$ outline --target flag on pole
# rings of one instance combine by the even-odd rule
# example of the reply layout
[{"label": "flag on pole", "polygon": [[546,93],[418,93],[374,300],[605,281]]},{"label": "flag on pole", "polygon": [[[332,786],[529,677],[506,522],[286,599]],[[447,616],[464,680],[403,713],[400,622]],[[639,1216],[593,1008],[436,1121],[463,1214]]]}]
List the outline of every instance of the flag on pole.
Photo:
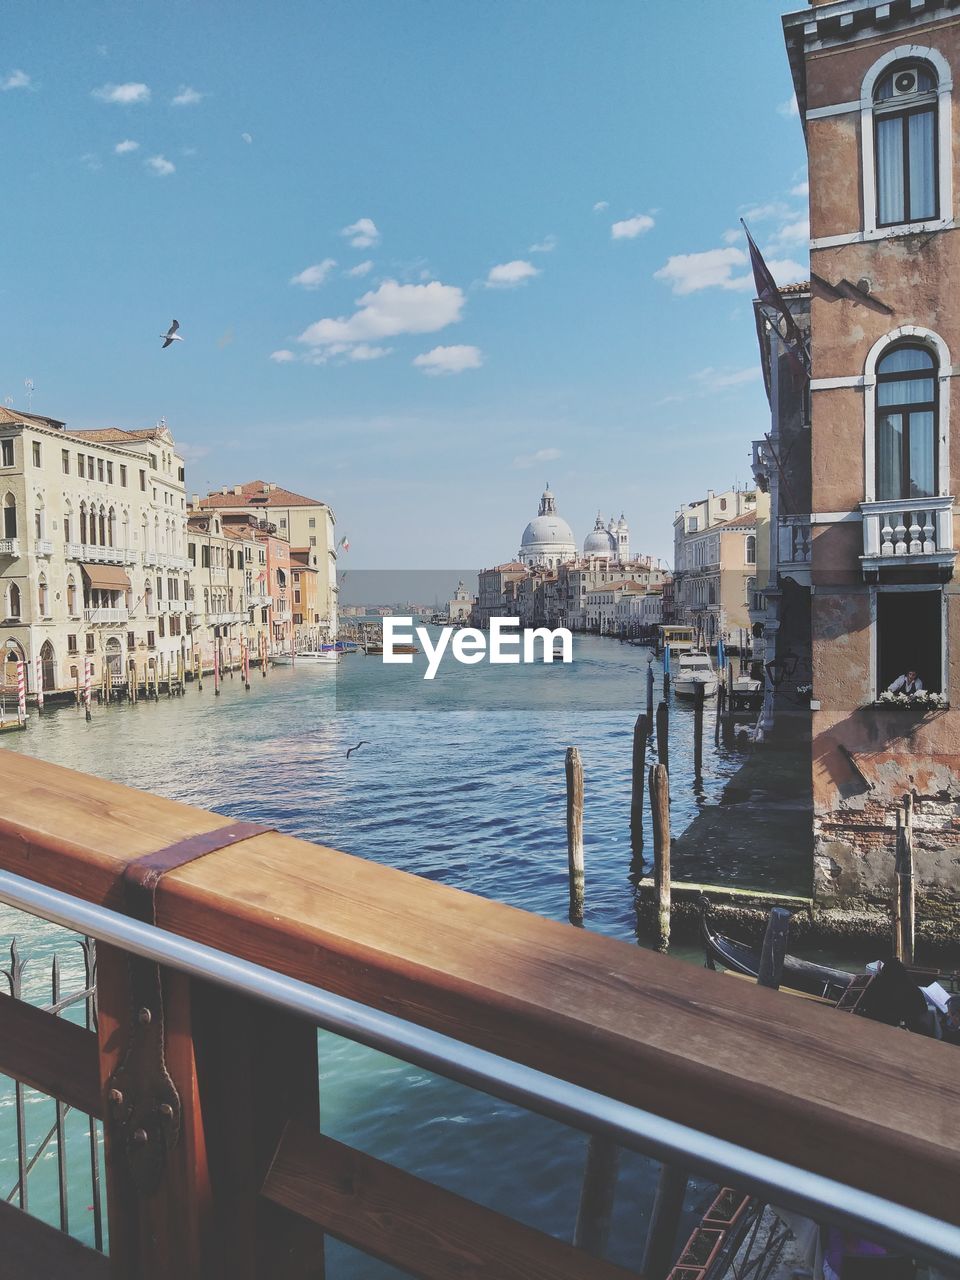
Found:
[{"label": "flag on pole", "polygon": [[340,540],[338,545],[338,549],[342,549],[348,553],[350,545],[347,536],[343,536]]},{"label": "flag on pole", "polygon": [[758,300],[765,306],[776,312],[781,322],[776,328],[783,344],[785,352],[800,375],[806,378],[810,377],[810,359],[803,336],[745,222],[741,220],[748,243],[750,257]]}]

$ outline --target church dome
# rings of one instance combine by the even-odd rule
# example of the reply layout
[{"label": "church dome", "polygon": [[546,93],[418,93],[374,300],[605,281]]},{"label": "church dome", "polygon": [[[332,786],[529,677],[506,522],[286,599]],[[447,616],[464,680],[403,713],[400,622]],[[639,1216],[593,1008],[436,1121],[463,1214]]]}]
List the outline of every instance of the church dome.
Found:
[{"label": "church dome", "polygon": [[593,531],[586,538],[584,544],[584,554],[588,556],[602,556],[611,557],[615,555],[617,550],[616,538],[605,528],[601,516],[598,514]]},{"label": "church dome", "polygon": [[518,558],[527,566],[539,565],[554,569],[561,563],[576,558],[577,552],[573,533],[569,525],[557,514],[555,498],[548,486],[542,495],[538,515],[528,523],[523,533]]}]

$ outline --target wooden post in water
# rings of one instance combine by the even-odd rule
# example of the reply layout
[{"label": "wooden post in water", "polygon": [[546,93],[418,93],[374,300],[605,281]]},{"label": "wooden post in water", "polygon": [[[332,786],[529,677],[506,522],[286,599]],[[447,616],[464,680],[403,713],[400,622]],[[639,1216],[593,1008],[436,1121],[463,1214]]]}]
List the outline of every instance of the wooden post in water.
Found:
[{"label": "wooden post in water", "polygon": [[781,982],[788,938],[791,913],[784,908],[775,907],[770,910],[762,947],[757,983],[775,990],[779,988]]},{"label": "wooden post in water", "polygon": [[666,766],[661,763],[650,767],[649,786],[653,831],[654,853],[654,882],[657,905],[657,916],[658,950],[665,952],[669,949],[671,917],[671,847],[669,793],[669,776]]},{"label": "wooden post in water", "polygon": [[715,745],[719,746],[721,735],[723,721],[725,713],[726,695],[726,688],[722,679],[718,682],[717,695],[717,704],[715,730]]},{"label": "wooden post in water", "polygon": [[904,796],[902,808],[897,807],[897,835],[895,879],[894,938],[894,953],[906,965],[912,964],[914,959],[915,931],[915,901],[913,876],[914,862],[913,839],[913,795],[908,793]]},{"label": "wooden post in water", "polygon": [[220,696],[220,684],[221,680],[220,665],[220,643],[219,639],[215,634],[213,642],[213,668],[214,688],[215,696]]},{"label": "wooden post in water", "polygon": [[657,708],[656,717],[656,729],[658,760],[665,768],[669,770],[669,707],[665,701],[661,701]]},{"label": "wooden post in water", "polygon": [[694,778],[696,782],[702,779],[703,741],[703,731],[705,688],[703,682],[698,681],[695,690],[694,719]]},{"label": "wooden post in water", "polygon": [[654,676],[652,666],[652,658],[648,662],[646,682],[646,714],[647,732],[648,736],[653,733],[654,721]]},{"label": "wooden post in water", "polygon": [[198,692],[202,692],[203,687],[202,680],[203,673],[202,654],[201,644],[198,641],[195,652],[195,664]]},{"label": "wooden post in water", "polygon": [[684,1170],[665,1164],[661,1168],[641,1266],[641,1271],[646,1280],[663,1280],[671,1270],[675,1261],[674,1251],[688,1182],[688,1175]]},{"label": "wooden post in water", "polygon": [[664,698],[668,697],[670,688],[671,653],[669,644],[664,646],[663,657],[663,694]]},{"label": "wooden post in water", "polygon": [[595,1257],[602,1257],[606,1247],[613,1207],[617,1176],[619,1153],[617,1146],[610,1138],[593,1134],[589,1140],[573,1241],[574,1246]]},{"label": "wooden post in water", "polygon": [[583,819],[584,792],[582,763],[577,747],[569,747],[566,752],[565,764],[567,807],[567,826],[569,893],[570,900],[569,917],[571,923],[579,924],[583,923],[585,882],[584,877]]},{"label": "wooden post in water", "polygon": [[631,842],[635,851],[643,848],[643,822],[644,790],[646,766],[646,753],[648,734],[648,715],[638,715],[633,734],[631,789]]}]

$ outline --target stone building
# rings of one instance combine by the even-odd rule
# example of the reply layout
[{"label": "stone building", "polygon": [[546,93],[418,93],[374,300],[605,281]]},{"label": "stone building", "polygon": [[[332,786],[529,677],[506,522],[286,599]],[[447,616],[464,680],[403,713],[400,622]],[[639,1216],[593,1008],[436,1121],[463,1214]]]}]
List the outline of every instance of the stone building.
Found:
[{"label": "stone building", "polygon": [[[850,908],[888,906],[893,868],[895,808],[907,791],[915,796],[916,883],[922,896],[917,918],[930,922],[942,910],[957,912],[960,883],[960,597],[955,576],[955,478],[960,472],[960,433],[956,430],[960,320],[955,284],[960,277],[960,236],[956,207],[960,162],[953,91],[960,60],[960,31],[953,6],[913,0],[832,0],[784,18],[785,37],[808,151],[811,223],[811,548],[815,890],[818,900]],[[886,703],[888,687],[909,669],[918,672],[926,694],[945,706],[924,705],[916,696],[902,706]]]},{"label": "stone building", "polygon": [[459,580],[453,597],[448,603],[447,615],[451,623],[469,624],[473,611],[475,602],[463,581]]},{"label": "stone building", "polygon": [[187,522],[187,555],[190,562],[190,621],[194,651],[200,655],[204,667],[212,664],[215,641],[220,640],[225,662],[239,661],[241,639],[245,639],[254,658],[259,651],[260,634],[270,636],[265,581],[257,582],[258,563],[262,546],[253,525],[230,525],[216,512],[191,510]]},{"label": "stone building", "polygon": [[753,633],[750,615],[757,575],[757,519],[768,511],[768,495],[751,490],[732,489],[719,494],[709,491],[705,499],[682,505],[674,519],[675,620],[701,629],[705,642],[714,646],[721,635],[727,642],[737,645]]},{"label": "stone building", "polygon": [[557,569],[561,563],[577,557],[576,543],[570,526],[558,513],[555,497],[547,485],[541,497],[537,516],[527,524],[522,535],[520,548],[516,559],[527,568]]},{"label": "stone building", "polygon": [[511,561],[478,572],[478,593],[473,612],[474,625],[482,629],[488,629],[491,616],[517,616],[513,603],[513,586],[525,577],[527,571],[524,565],[518,561]]},{"label": "stone building", "polygon": [[0,640],[2,681],[6,689],[16,682],[16,661],[25,661],[28,691],[36,691],[38,666],[44,691],[75,690],[89,661],[95,685],[107,674],[122,682],[133,659],[140,675],[159,661],[165,669],[190,653],[184,465],[166,425],[131,431],[118,429],[71,431],[59,420],[0,407]]},{"label": "stone building", "polygon": [[[194,505],[200,508],[215,509],[225,515],[240,516],[272,524],[277,538],[287,543],[287,571],[289,567],[289,547],[310,549],[316,552],[317,562],[316,596],[319,619],[315,625],[322,637],[335,638],[338,619],[336,567],[337,551],[335,515],[328,504],[294,492],[272,483],[257,480],[232,487],[224,487],[201,498],[194,497]],[[289,598],[286,610],[291,616],[282,623],[274,619],[275,627],[293,626]]]}]

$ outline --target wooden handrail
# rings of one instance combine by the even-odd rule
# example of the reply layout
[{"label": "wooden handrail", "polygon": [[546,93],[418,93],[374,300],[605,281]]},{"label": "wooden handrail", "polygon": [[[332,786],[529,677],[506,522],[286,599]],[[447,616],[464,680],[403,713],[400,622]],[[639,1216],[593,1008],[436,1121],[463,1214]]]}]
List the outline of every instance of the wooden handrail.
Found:
[{"label": "wooden handrail", "polygon": [[99,1054],[96,1033],[0,992],[0,1074],[16,1079],[89,1115],[102,1118]]},{"label": "wooden handrail", "polygon": [[[953,1048],[724,979],[709,972],[326,848],[271,832],[213,854],[165,877],[157,900],[160,926],[409,1019],[605,1094],[955,1223],[960,1223],[960,1093]],[[4,757],[4,800],[0,823],[0,867],[96,902],[119,906],[118,879],[130,859],[223,823],[222,817],[9,752]]]}]

